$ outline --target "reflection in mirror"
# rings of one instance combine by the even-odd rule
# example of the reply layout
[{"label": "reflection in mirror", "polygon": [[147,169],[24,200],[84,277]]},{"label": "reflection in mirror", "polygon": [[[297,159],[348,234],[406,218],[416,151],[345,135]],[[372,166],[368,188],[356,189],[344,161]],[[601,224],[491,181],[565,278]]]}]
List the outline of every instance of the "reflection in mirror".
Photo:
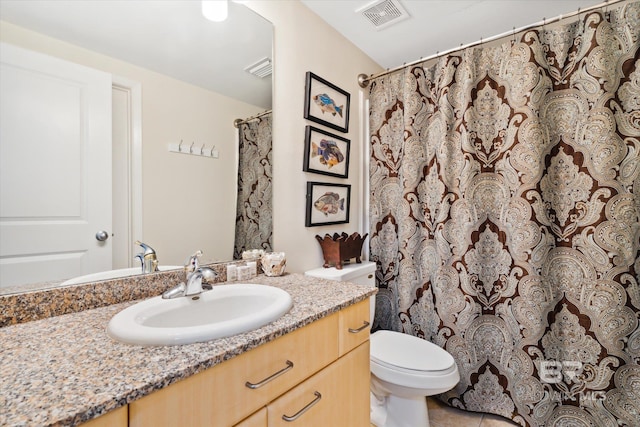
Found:
[{"label": "reflection in mirror", "polygon": [[244,120],[233,122],[238,129],[239,137],[239,162],[237,208],[234,251],[234,259],[242,259],[242,252],[248,250],[261,249],[267,252],[272,252],[272,115],[270,111]]},{"label": "reflection in mirror", "polygon": [[[109,172],[96,174],[94,168],[81,164],[71,174],[60,162],[89,153],[81,137],[66,151],[55,146],[40,163],[52,165],[41,175],[34,166],[31,184],[5,176],[5,164],[14,163],[16,170],[24,172],[38,152],[30,146],[31,140],[18,140],[10,156],[6,155],[5,133],[1,137],[0,218],[0,294],[58,284],[65,279],[104,270],[129,268],[139,266],[134,257],[138,250],[133,241],[142,239],[156,249],[160,266],[181,265],[189,254],[201,248],[203,265],[233,258],[235,233],[237,168],[237,131],[232,124],[235,119],[252,117],[271,107],[271,76],[263,68],[271,66],[273,28],[271,24],[243,5],[230,2],[228,19],[221,23],[212,23],[201,16],[200,2],[135,0],[125,2],[85,1],[36,1],[2,0],[0,11],[0,41],[3,45],[41,54],[107,75],[110,81],[109,96],[113,108],[109,119],[111,126],[99,135],[113,135],[113,147],[106,156]],[[92,197],[108,200],[113,223],[85,227],[79,249],[56,251],[40,245],[40,238],[48,233],[36,231],[16,245],[8,239],[15,224],[28,222],[81,223],[88,218],[85,202]],[[77,198],[71,203],[69,197],[49,197],[57,203],[54,213],[37,214],[14,203],[22,193],[37,206],[53,181],[73,183],[77,188],[66,192]],[[168,146],[182,142],[197,150],[206,147],[217,152],[218,158],[180,155],[169,152]],[[109,265],[87,270],[85,252],[91,247],[110,253]],[[79,177],[91,181],[112,182],[113,194],[94,194],[78,184]],[[56,106],[50,98],[51,110],[59,114],[65,101],[74,98],[63,91]],[[4,113],[15,108],[15,103],[6,103],[3,90],[2,122],[7,123]],[[16,85],[15,99],[21,100],[38,92],[34,90],[24,96]],[[36,128],[36,122],[23,117],[24,128]],[[95,239],[99,231],[107,231],[108,239],[101,242]],[[66,120],[53,121],[54,129],[70,125]],[[73,240],[63,233],[52,240],[65,242]],[[16,82],[8,80],[4,71],[0,75],[3,86]],[[7,193],[13,195],[12,203],[5,203]],[[261,76],[250,74],[249,70],[261,70]],[[64,269],[59,262],[60,258],[67,260]]]}]

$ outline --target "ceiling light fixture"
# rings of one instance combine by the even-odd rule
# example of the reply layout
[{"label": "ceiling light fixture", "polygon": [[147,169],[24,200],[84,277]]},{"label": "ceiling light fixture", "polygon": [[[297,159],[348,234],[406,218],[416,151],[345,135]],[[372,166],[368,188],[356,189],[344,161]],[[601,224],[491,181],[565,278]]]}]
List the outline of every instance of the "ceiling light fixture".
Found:
[{"label": "ceiling light fixture", "polygon": [[202,13],[205,18],[211,21],[216,22],[221,22],[227,19],[228,13],[228,0],[202,0]]}]

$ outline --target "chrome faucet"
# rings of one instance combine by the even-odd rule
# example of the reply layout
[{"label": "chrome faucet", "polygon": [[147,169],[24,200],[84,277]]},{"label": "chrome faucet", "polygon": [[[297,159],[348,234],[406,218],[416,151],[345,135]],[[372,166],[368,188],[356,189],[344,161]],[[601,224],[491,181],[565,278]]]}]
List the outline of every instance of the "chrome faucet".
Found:
[{"label": "chrome faucet", "polygon": [[135,258],[140,260],[143,274],[158,271],[158,262],[155,250],[146,244],[136,240],[135,244],[140,246],[143,250],[143,252],[136,255]]},{"label": "chrome faucet", "polygon": [[200,267],[198,257],[203,254],[200,250],[190,256],[184,268],[186,272],[186,283],[182,282],[176,286],[166,291],[162,294],[162,298],[167,299],[171,299],[183,296],[194,296],[198,295],[204,291],[204,286],[208,286],[208,289],[212,289],[210,285],[203,285],[202,280],[205,279],[213,279],[217,277],[217,273],[209,267]]},{"label": "chrome faucet", "polygon": [[210,268],[206,267],[200,267],[194,272],[189,274],[188,277],[186,286],[184,296],[190,296],[197,295],[203,292],[203,288],[202,279],[213,279],[217,277],[217,273]]}]

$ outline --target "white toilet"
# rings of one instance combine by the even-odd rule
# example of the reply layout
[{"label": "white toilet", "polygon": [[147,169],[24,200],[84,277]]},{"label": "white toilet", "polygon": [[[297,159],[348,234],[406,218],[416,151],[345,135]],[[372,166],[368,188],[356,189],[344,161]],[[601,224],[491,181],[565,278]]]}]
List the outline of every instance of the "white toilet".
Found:
[{"label": "white toilet", "polygon": [[[452,356],[442,348],[425,340],[407,334],[391,331],[381,330],[371,334],[370,343],[371,395],[371,423],[378,427],[429,427],[426,397],[448,391],[456,385],[460,378],[457,366]],[[347,264],[340,270],[333,268],[320,268],[308,271],[306,275],[330,280],[345,281],[375,287],[375,262],[363,262],[359,264]],[[373,323],[375,308],[375,296],[370,299],[371,305],[371,323]]]}]

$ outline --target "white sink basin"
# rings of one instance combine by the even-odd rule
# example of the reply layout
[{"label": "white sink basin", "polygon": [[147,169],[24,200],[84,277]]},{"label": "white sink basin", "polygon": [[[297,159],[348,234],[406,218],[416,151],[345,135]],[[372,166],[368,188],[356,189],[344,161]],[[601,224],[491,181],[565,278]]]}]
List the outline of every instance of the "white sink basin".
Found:
[{"label": "white sink basin", "polygon": [[292,298],[286,291],[272,286],[249,284],[215,285],[212,290],[206,291],[195,297],[179,297],[172,299],[163,299],[159,296],[146,300],[125,309],[114,316],[110,321],[107,328],[108,333],[112,338],[126,343],[146,345],[171,345],[195,343],[234,335],[256,329],[278,319],[292,307]]},{"label": "white sink basin", "polygon": [[[63,286],[105,280],[113,279],[141,274],[141,267],[129,268],[112,270],[95,273],[76,277],[65,281],[60,285]],[[165,266],[159,266],[158,271],[164,271],[178,269],[182,269],[182,266],[172,266],[169,265]]]}]

